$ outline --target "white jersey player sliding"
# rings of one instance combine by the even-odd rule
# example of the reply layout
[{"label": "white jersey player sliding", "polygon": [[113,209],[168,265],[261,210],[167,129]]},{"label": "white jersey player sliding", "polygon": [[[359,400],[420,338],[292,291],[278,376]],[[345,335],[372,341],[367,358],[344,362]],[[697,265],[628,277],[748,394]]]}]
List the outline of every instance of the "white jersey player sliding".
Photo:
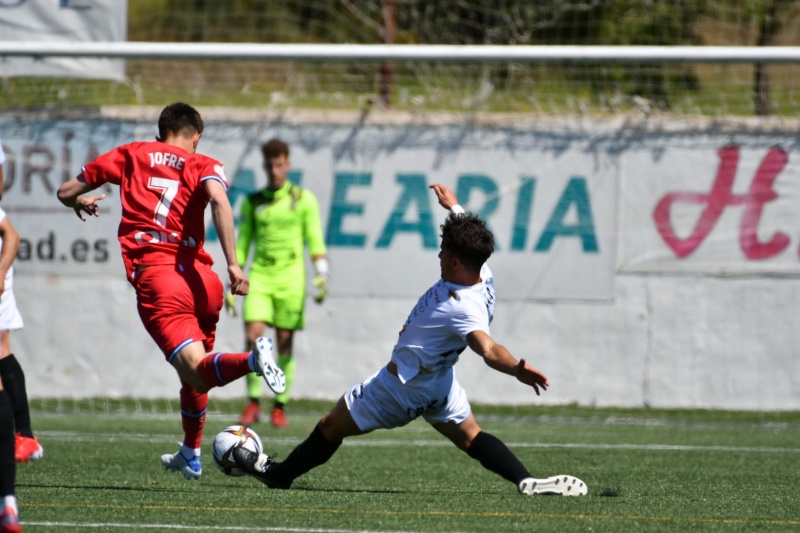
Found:
[{"label": "white jersey player sliding", "polygon": [[400,333],[389,363],[366,381],[350,388],[339,400],[332,410],[321,418],[311,435],[294,449],[285,461],[279,462],[264,454],[256,454],[242,447],[234,449],[233,456],[242,470],[272,488],[288,489],[296,478],[329,460],[346,437],[365,434],[374,430],[401,427],[421,416],[438,431],[486,468],[513,483],[522,495],[551,494],[578,496],[587,494],[587,484],[572,475],[560,475],[543,478],[535,478],[500,439],[482,430],[475,419],[464,390],[455,378],[453,366],[467,346],[483,358],[486,364],[494,370],[504,373],[533,388],[537,395],[549,385],[544,374],[521,359],[514,358],[507,349],[493,340],[488,331],[494,314],[495,296],[492,274],[486,262],[494,250],[494,236],[479,217],[464,212],[450,189],[438,184],[432,186],[440,204],[450,212],[441,228],[442,240],[440,253],[441,279],[423,294],[409,315]]}]

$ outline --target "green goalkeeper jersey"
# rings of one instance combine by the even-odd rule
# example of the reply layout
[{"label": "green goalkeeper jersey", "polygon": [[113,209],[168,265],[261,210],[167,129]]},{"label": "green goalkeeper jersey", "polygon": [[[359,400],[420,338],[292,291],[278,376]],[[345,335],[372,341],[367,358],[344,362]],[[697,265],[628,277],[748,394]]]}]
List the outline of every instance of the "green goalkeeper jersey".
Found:
[{"label": "green goalkeeper jersey", "polygon": [[255,249],[250,270],[251,282],[265,281],[271,283],[296,283],[303,288],[305,283],[304,244],[308,245],[309,252],[312,257],[326,253],[317,199],[311,192],[287,182],[285,186],[276,191],[262,189],[247,196],[241,207],[237,245],[237,260],[243,267],[247,262],[252,243]]}]

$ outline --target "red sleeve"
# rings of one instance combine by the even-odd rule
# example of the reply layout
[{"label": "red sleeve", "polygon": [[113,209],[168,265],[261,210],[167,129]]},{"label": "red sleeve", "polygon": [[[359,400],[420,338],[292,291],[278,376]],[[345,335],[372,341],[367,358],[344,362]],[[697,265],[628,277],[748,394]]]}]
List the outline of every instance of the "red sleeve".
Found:
[{"label": "red sleeve", "polygon": [[224,170],[223,164],[217,160],[203,155],[202,162],[203,167],[200,174],[200,181],[203,182],[208,179],[212,179],[221,183],[226,190],[228,190],[228,182]]},{"label": "red sleeve", "polygon": [[112,184],[119,185],[124,174],[126,167],[130,162],[131,145],[123,145],[97,157],[95,160],[89,163],[82,168],[82,174],[88,185],[94,189],[107,182]]}]

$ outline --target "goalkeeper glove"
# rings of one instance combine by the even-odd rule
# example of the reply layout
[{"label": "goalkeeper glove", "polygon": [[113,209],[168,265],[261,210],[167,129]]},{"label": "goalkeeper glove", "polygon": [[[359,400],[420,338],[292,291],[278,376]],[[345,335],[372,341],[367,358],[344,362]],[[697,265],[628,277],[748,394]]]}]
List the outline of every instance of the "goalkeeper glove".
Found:
[{"label": "goalkeeper glove", "polygon": [[236,307],[235,296],[231,292],[227,292],[224,298],[224,303],[227,314],[233,317],[237,317],[238,313]]},{"label": "goalkeeper glove", "polygon": [[313,262],[313,264],[316,275],[312,283],[317,290],[314,299],[318,304],[321,304],[327,296],[328,286],[328,281],[327,279],[329,270],[329,266],[326,258],[320,257]]},{"label": "goalkeeper glove", "polygon": [[323,276],[318,276],[314,278],[312,283],[316,289],[316,294],[314,295],[314,299],[319,305],[323,302],[327,295],[328,286],[327,279]]}]

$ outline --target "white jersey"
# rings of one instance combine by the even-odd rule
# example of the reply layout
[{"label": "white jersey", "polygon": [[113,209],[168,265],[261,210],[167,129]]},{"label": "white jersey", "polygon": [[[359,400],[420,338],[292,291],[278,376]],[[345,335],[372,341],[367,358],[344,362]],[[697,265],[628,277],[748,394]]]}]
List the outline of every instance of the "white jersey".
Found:
[{"label": "white jersey", "polygon": [[421,296],[405,322],[393,351],[391,360],[397,365],[399,379],[405,383],[419,374],[437,374],[451,369],[467,346],[466,338],[469,333],[480,330],[489,334],[489,327],[494,315],[495,291],[492,273],[485,263],[480,272],[482,282],[471,286],[456,285],[441,279]]}]

